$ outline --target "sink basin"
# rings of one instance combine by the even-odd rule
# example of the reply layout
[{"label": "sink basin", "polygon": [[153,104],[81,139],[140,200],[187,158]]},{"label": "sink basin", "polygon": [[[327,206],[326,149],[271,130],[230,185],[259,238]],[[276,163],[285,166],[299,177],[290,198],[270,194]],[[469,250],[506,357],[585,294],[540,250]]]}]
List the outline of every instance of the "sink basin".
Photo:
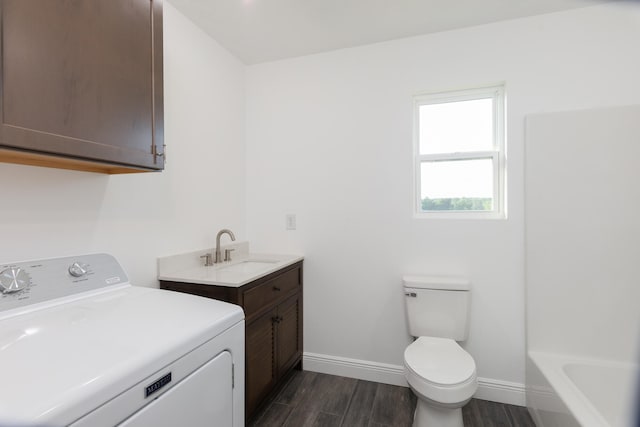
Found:
[{"label": "sink basin", "polygon": [[217,270],[223,272],[227,272],[249,274],[257,273],[261,271],[266,270],[272,267],[278,261],[264,260],[248,260],[227,266],[222,267]]}]

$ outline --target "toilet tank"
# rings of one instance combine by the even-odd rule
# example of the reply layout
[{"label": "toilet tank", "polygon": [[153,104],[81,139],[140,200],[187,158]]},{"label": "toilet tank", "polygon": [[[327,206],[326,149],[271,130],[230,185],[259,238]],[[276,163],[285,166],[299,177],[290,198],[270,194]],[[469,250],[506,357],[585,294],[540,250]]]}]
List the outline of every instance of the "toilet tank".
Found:
[{"label": "toilet tank", "polygon": [[464,341],[468,337],[470,300],[470,283],[467,279],[450,277],[410,276],[403,276],[403,283],[405,295],[406,312],[410,335],[417,337],[423,336],[449,338],[458,341]]}]

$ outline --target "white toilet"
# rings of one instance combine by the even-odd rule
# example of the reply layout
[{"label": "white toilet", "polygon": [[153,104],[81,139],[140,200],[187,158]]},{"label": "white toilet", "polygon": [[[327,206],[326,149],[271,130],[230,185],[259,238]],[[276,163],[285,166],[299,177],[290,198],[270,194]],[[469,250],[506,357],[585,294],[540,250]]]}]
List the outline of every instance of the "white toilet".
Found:
[{"label": "white toilet", "polygon": [[417,405],[413,423],[413,427],[464,427],[461,408],[471,399],[477,388],[476,367],[473,358],[455,341],[464,341],[468,334],[468,315],[470,303],[470,282],[464,279],[441,277],[404,276],[403,282],[409,333],[417,339],[406,348],[404,355],[405,376],[411,388],[417,397]]}]

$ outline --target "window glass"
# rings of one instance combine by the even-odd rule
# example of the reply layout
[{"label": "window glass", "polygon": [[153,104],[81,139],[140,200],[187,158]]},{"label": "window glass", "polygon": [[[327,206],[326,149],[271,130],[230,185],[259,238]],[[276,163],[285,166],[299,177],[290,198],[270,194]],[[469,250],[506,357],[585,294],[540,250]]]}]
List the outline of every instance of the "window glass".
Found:
[{"label": "window glass", "polygon": [[493,98],[419,105],[419,148],[420,154],[431,154],[447,152],[463,152],[489,150],[493,148],[494,141],[493,128]]},{"label": "window glass", "polygon": [[493,160],[490,158],[480,159],[444,161],[426,161],[421,163],[421,207],[423,211],[489,211],[493,210],[494,175],[493,170]]}]

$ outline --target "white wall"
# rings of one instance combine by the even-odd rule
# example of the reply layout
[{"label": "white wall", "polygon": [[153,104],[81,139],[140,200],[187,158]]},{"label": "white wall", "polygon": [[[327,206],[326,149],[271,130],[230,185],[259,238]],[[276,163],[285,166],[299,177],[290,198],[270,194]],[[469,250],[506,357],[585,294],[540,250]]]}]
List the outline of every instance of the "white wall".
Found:
[{"label": "white wall", "polygon": [[[533,115],[527,118],[526,165],[526,232],[527,328],[528,350],[638,363],[640,346],[640,281],[638,273],[640,226],[637,215],[640,208],[640,173],[637,160],[640,156],[640,106]],[[570,174],[566,169],[571,164]]]},{"label": "white wall", "polygon": [[[479,376],[511,387],[521,394],[524,377],[524,241],[523,182],[524,116],[530,113],[634,103],[640,99],[640,55],[636,46],[640,36],[640,9],[628,3],[605,5],[395,41],[253,66],[247,69],[247,189],[248,235],[254,249],[285,252],[302,252],[305,256],[305,352],[401,366],[403,350],[410,341],[404,319],[401,274],[451,274],[468,276],[474,285],[470,338],[464,345],[476,360]],[[421,220],[412,218],[412,95],[423,92],[465,88],[505,81],[507,92],[508,220]],[[298,230],[285,232],[285,213],[296,213]]]},{"label": "white wall", "polygon": [[0,163],[0,186],[2,200],[0,210],[0,262],[106,251],[113,254],[122,262],[134,284],[157,287],[156,257],[213,246],[217,229],[229,226],[241,239],[245,233],[244,66],[166,2],[164,6],[165,127],[168,161],[165,172],[113,176]]}]

